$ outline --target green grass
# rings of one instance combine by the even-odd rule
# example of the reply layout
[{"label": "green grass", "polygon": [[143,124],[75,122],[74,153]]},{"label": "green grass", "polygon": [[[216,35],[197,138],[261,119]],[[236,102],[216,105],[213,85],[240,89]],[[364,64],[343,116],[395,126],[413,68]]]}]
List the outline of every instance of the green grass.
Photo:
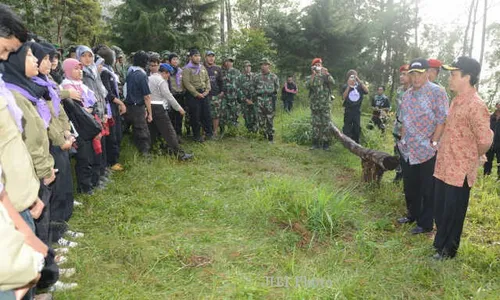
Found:
[{"label": "green grass", "polygon": [[[411,236],[409,226],[397,226],[394,221],[404,213],[404,201],[401,187],[392,184],[393,172],[387,173],[380,187],[361,183],[360,160],[335,143],[330,152],[308,150],[307,139],[297,138],[307,133],[308,104],[299,102],[291,115],[279,112],[275,121],[277,136],[275,144],[271,145],[259,138],[243,136],[208,142],[202,145],[186,143],[182,146],[196,154],[194,162],[182,163],[168,157],[155,156],[151,163],[146,163],[125,140],[122,158],[127,171],[113,175],[114,182],[105,190],[91,197],[79,197],[85,206],[75,211],[71,227],[86,234],[80,245],[69,254],[70,262],[66,265],[76,267],[77,273],[73,280],[80,285],[74,291],[56,293],[57,299],[394,299],[497,299],[500,294],[500,207],[498,183],[481,176],[472,194],[459,255],[454,261],[432,262],[432,236]],[[330,286],[308,287],[304,285],[285,288],[269,286],[265,279],[270,277],[290,277],[294,285],[296,277],[318,278],[330,281]],[[383,136],[376,131],[364,133],[365,142],[386,151],[392,151],[392,140],[389,133]],[[335,124],[341,125],[342,110],[336,103],[333,112]],[[292,125],[302,121],[301,130]]]}]

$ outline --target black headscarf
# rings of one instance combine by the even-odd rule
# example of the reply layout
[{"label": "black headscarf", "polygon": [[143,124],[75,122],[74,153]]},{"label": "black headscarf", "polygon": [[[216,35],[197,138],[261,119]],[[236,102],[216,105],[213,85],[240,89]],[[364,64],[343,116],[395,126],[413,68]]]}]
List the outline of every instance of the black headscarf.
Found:
[{"label": "black headscarf", "polygon": [[41,62],[48,54],[49,56],[52,51],[52,49],[50,49],[44,45],[43,45],[40,43],[32,43],[31,47],[33,54],[38,60],[38,61],[39,66]]},{"label": "black headscarf", "polygon": [[10,83],[18,86],[22,88],[28,92],[28,93],[36,98],[41,98],[45,93],[45,89],[37,85],[29,78],[25,74],[25,68],[27,52],[32,47],[33,43],[31,42],[26,42],[19,48],[17,52],[11,53],[7,61],[0,62],[0,72],[3,73],[3,79],[6,83]]}]

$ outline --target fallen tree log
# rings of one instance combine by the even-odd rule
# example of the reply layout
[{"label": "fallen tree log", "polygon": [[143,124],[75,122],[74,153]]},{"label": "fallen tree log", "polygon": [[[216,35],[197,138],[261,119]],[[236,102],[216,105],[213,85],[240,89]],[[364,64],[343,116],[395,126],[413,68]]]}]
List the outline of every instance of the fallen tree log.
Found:
[{"label": "fallen tree log", "polygon": [[391,155],[387,153],[375,150],[365,148],[360,145],[344,134],[330,121],[330,131],[343,145],[346,148],[351,152],[361,158],[363,174],[363,180],[366,182],[377,182],[379,184],[385,171],[396,169],[399,164],[399,160],[397,156]]}]

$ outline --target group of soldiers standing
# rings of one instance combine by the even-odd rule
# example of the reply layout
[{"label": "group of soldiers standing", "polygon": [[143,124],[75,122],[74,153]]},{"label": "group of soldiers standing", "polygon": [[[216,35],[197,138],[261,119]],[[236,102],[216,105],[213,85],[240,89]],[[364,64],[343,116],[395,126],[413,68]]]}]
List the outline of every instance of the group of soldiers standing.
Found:
[{"label": "group of soldiers standing", "polygon": [[[212,139],[220,137],[227,133],[234,133],[238,125],[238,116],[243,115],[247,131],[254,133],[260,132],[272,143],[274,138],[273,120],[275,113],[275,103],[278,91],[280,88],[278,76],[270,71],[271,63],[268,58],[263,58],[260,62],[261,71],[256,73],[252,72],[252,64],[247,60],[243,62],[244,68],[242,72],[234,67],[235,58],[231,56],[222,58],[222,66],[216,65],[216,54],[212,51],[206,51],[203,64],[201,61],[201,53],[196,49],[192,49],[189,53],[189,63],[182,69],[177,67],[181,78],[181,85],[175,85],[179,91],[173,94],[181,105],[186,105],[188,116],[186,132],[191,133],[195,141],[202,142],[206,139]],[[178,77],[174,75],[170,79],[171,86]],[[178,135],[182,134],[182,129],[177,126],[176,130]]]}]

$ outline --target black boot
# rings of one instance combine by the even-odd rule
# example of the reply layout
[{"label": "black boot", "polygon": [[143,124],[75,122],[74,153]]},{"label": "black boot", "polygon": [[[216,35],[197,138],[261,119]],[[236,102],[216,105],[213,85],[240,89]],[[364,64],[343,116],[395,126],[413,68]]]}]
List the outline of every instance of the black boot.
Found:
[{"label": "black boot", "polygon": [[324,142],[323,145],[323,150],[328,151],[330,151],[330,143],[328,142]]},{"label": "black boot", "polygon": [[273,143],[274,139],[273,138],[273,134],[268,134],[268,141],[271,143]]},{"label": "black boot", "polygon": [[312,143],[312,147],[309,149],[312,150],[320,149],[319,142],[317,140],[313,139]]}]

